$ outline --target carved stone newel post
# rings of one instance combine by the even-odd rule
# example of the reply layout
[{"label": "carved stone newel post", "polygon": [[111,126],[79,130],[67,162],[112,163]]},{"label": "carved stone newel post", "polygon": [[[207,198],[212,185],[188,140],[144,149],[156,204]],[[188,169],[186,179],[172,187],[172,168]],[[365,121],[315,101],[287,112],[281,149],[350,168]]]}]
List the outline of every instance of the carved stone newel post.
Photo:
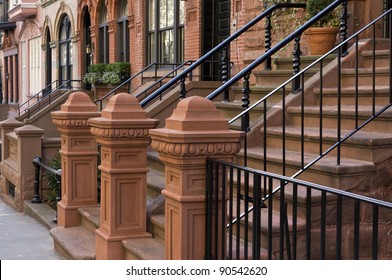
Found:
[{"label": "carved stone newel post", "polygon": [[100,116],[96,106],[91,100],[88,95],[82,92],[74,92],[69,97],[65,103],[61,106],[61,111],[51,112],[53,122],[61,134],[61,148],[60,152],[61,156],[62,176],[62,193],[61,200],[58,204],[58,226],[68,227],[78,226],[80,223],[78,208],[88,206],[98,206],[97,199],[97,168],[98,154],[96,141],[94,136],[90,134],[90,129],[87,119]]},{"label": "carved stone newel post", "polygon": [[101,164],[99,168],[101,172],[101,225],[96,231],[96,259],[123,259],[122,239],[146,237],[152,236],[146,230],[147,171],[147,148],[151,142],[149,130],[156,127],[159,121],[147,118],[147,113],[141,108],[136,98],[126,93],[120,93],[110,99],[109,103],[102,112],[102,117],[90,120],[92,134],[96,136],[98,142],[101,146]]},{"label": "carved stone newel post", "polygon": [[170,118],[166,119],[166,128],[151,130],[152,146],[159,154],[165,165],[165,188],[162,192],[165,196],[165,259],[204,259],[205,229],[205,199],[206,157],[212,157],[231,162],[235,154],[241,149],[240,140],[242,132],[228,130],[228,121],[222,117],[212,102],[202,97],[195,96],[184,99],[180,102]]}]

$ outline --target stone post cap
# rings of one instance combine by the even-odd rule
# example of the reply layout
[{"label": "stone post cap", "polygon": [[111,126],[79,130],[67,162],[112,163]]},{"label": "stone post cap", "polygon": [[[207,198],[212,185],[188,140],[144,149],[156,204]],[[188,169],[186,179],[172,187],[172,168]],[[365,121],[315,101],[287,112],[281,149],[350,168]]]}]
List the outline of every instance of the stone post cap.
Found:
[{"label": "stone post cap", "polygon": [[172,115],[166,120],[166,128],[169,129],[184,131],[207,131],[228,130],[228,120],[221,116],[220,112],[216,108],[212,101],[202,97],[196,96],[191,96],[193,97],[186,98],[180,101],[177,106],[174,110]]},{"label": "stone post cap", "polygon": [[10,119],[5,120],[1,122],[0,123],[0,127],[19,127],[24,125],[24,123],[19,121],[14,118],[10,118]]},{"label": "stone post cap", "polygon": [[30,125],[26,125],[15,129],[15,131],[16,135],[26,137],[34,137],[41,136],[44,134],[44,130],[40,128]]},{"label": "stone post cap", "polygon": [[105,108],[102,112],[102,118],[113,119],[144,119],[148,118],[147,113],[143,110],[138,101],[135,97],[127,93],[119,93],[112,97],[109,101]]},{"label": "stone post cap", "polygon": [[82,92],[75,92],[71,94],[70,95],[67,100],[62,106],[61,104],[61,111],[66,112],[96,112],[97,110],[97,106],[92,102],[90,98],[86,93]]}]

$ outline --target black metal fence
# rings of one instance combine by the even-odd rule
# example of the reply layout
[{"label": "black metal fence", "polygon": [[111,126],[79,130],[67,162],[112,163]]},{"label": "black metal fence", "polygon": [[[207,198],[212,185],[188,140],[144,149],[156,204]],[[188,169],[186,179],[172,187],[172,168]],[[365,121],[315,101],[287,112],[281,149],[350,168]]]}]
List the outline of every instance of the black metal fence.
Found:
[{"label": "black metal fence", "polygon": [[217,160],[207,159],[206,254],[206,259],[369,259],[392,258],[392,251],[386,245],[392,241],[390,234],[392,228],[392,203],[383,201],[287,177],[239,166]]}]

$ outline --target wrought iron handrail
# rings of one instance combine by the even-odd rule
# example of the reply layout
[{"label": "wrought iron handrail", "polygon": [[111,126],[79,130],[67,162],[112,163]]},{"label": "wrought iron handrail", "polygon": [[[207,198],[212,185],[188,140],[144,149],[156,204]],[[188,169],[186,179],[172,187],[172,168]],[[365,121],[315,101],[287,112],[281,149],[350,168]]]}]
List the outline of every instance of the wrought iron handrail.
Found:
[{"label": "wrought iron handrail", "polygon": [[[267,117],[266,104],[268,99],[279,92],[283,92],[284,97],[285,87],[294,81],[295,79],[300,78],[302,82],[301,94],[302,94],[300,107],[302,112],[301,137],[301,169],[291,176],[291,178],[296,178],[333,151],[337,150],[336,160],[338,165],[340,165],[340,151],[341,145],[351,137],[386,111],[392,107],[392,96],[390,93],[388,103],[377,109],[376,103],[375,60],[376,47],[374,43],[372,45],[372,70],[373,76],[371,88],[372,92],[372,112],[370,117],[359,123],[359,105],[358,101],[359,97],[358,72],[359,63],[358,59],[359,53],[359,36],[369,29],[373,29],[373,43],[376,40],[375,33],[377,23],[392,14],[392,9],[390,9],[359,30],[321,57],[313,62],[261,99],[229,121],[230,125],[240,118],[242,122],[248,122],[241,125],[245,131],[249,131],[249,112],[258,106],[264,105],[264,128],[264,168],[266,171],[266,161],[267,155],[266,145]],[[323,151],[323,128],[322,117],[323,105],[322,101],[323,93],[323,60],[333,53],[338,51],[337,66],[339,78],[342,71],[342,55],[346,45],[350,43],[354,39],[353,45],[351,48],[356,55],[355,59],[356,71],[355,69],[356,82],[354,87],[355,91],[355,128],[348,132],[343,136],[341,132],[341,98],[342,100],[340,77],[337,90],[338,92],[338,113],[337,136],[336,134],[337,141],[328,148]],[[305,164],[304,153],[304,120],[303,116],[304,110],[304,75],[316,65],[320,65],[319,73],[320,77],[320,122],[319,127],[320,151],[318,156]],[[283,186],[279,185],[269,194],[262,198],[262,204],[271,197],[269,196],[278,193]],[[246,214],[252,211],[254,207],[251,207],[232,221],[233,224],[244,218]],[[282,112],[286,112],[286,106],[283,97],[282,102]],[[389,38],[391,38],[392,23],[389,19]],[[392,82],[392,75],[390,70],[389,75],[389,88],[391,88]],[[389,51],[392,52],[392,43],[389,39]],[[392,69],[392,58],[389,59],[389,69]],[[285,166],[285,152],[283,149],[283,166]],[[285,142],[284,128],[283,130],[283,142]],[[281,122],[285,125],[284,116]],[[244,152],[246,158],[246,149]],[[285,174],[285,168],[282,173]]]},{"label": "wrought iron handrail", "polygon": [[[375,259],[379,258],[379,231],[385,232],[390,230],[388,217],[392,214],[392,203],[329,187],[289,177],[242,166],[216,159],[207,158],[206,222],[206,259],[217,259],[273,259],[274,253],[276,258],[283,259],[285,250],[288,258],[297,259],[333,258],[340,259],[345,258],[360,259],[361,244],[370,244],[369,258]],[[262,210],[266,205],[259,199],[254,199],[253,204],[255,208],[251,217],[247,212],[244,222],[245,228],[253,219],[253,232],[250,236],[247,229],[243,231],[243,240],[239,240],[241,232],[238,225],[235,230],[231,227],[224,231],[217,228],[224,225],[227,217],[231,218],[238,213],[241,203],[239,199],[241,193],[250,194],[249,186],[244,182],[253,180],[253,196],[260,199],[263,191],[272,195],[279,195],[279,201],[277,206],[273,206],[274,201],[268,201],[267,217],[262,216]],[[359,239],[360,226],[364,221],[369,227],[370,239]],[[262,231],[266,234],[267,251],[264,255],[261,251],[262,244],[260,236]],[[312,195],[318,195],[317,205],[321,210],[315,214],[312,210]],[[279,193],[272,194],[272,186],[275,181],[283,186]],[[291,227],[285,225],[288,221],[284,214],[288,209],[291,214]],[[354,235],[354,239],[341,240],[347,230]],[[343,252],[342,247],[343,242],[352,248],[352,253]],[[336,239],[327,237],[328,227],[333,229]],[[272,216],[273,207],[280,209],[280,216]],[[297,204],[301,192],[305,201],[303,206]],[[287,230],[290,230],[291,242],[285,241]],[[305,207],[304,217],[301,221],[299,216],[302,212],[298,208]],[[278,232],[273,229],[273,219],[278,220],[277,226]],[[291,205],[286,205],[286,196],[290,196]],[[273,242],[273,236],[278,236],[279,242]],[[234,181],[235,177],[240,178],[244,177],[243,181]],[[243,183],[243,187],[234,189],[236,185]],[[262,220],[269,222],[262,228]],[[300,234],[303,242],[296,242]],[[317,233],[312,233],[312,228],[317,228]],[[253,252],[247,252],[250,244]],[[311,247],[312,242],[319,243]],[[310,248],[319,248],[317,252]],[[332,208],[336,211],[327,211]]]},{"label": "wrought iron handrail", "polygon": [[[56,203],[58,203],[61,199],[61,182],[62,170],[60,169],[54,169],[54,168],[43,163],[40,157],[35,157],[32,162],[35,168],[35,174],[34,191],[34,195],[32,200],[30,201],[33,203],[42,203],[40,196],[39,189],[40,191],[40,172],[41,168],[54,175],[56,179]],[[56,211],[56,216],[53,220],[54,223],[57,223],[57,209]]]},{"label": "wrought iron handrail", "polygon": [[[205,54],[184,71],[166,83],[160,88],[146,98],[140,103],[143,108],[150,102],[158,97],[162,95],[163,92],[171,88],[176,84],[182,80],[185,80],[187,76],[191,74],[194,70],[211,57],[216,54],[217,54],[223,50],[228,53],[227,49],[230,45],[230,43],[237,39],[237,38],[263,19],[277,10],[283,8],[305,8],[307,3],[293,3],[287,2],[285,3],[278,3],[273,6],[266,9],[266,10],[250,21],[241,28]],[[235,83],[231,81],[229,85],[227,82],[230,81],[228,75],[226,75],[227,80],[224,80],[224,87],[219,87],[221,93]],[[226,69],[223,71],[228,71],[229,66],[225,66]],[[271,54],[272,49],[266,52]],[[225,100],[229,100],[227,96],[225,96]],[[275,50],[273,53],[277,51],[273,48]]]},{"label": "wrought iron handrail", "polygon": [[[79,83],[81,85],[82,81],[78,80],[70,80],[63,81],[57,80],[53,82],[48,85],[42,90],[17,107],[18,117],[20,118],[24,117],[23,110],[28,118],[30,117],[32,112],[41,109],[41,103],[45,102],[47,101],[50,105],[52,101],[52,95],[59,91],[64,89],[69,90],[73,89],[72,83],[75,82]],[[58,85],[61,81],[62,83],[53,89],[51,88],[54,84]],[[27,106],[27,108],[23,108]]]},{"label": "wrought iron handrail", "polygon": [[[346,23],[347,15],[347,0],[336,0],[315,16],[309,20],[296,30],[287,36],[264,54],[255,60],[249,65],[235,75],[229,80],[206,97],[208,99],[212,100],[214,99],[223,92],[243,78],[250,74],[253,70],[277,52],[303,34],[306,30],[335,9],[340,5],[343,4],[342,15],[341,17],[342,21],[340,25],[340,37],[341,41],[345,41],[346,37],[347,21]],[[347,53],[345,48],[342,53]],[[344,45],[346,49],[347,45]]]},{"label": "wrought iron handrail", "polygon": [[[155,82],[150,85],[145,89],[139,93],[135,96],[138,99],[144,96],[144,100],[148,95],[147,93],[153,89],[158,86],[161,87],[166,83],[164,82],[170,78],[172,79],[177,76],[179,71],[184,71],[184,67],[186,66],[193,65],[191,64],[195,62],[193,60],[189,60],[180,64],[175,68],[158,79],[157,78],[157,73],[155,76]],[[159,97],[161,101],[163,94],[163,91]],[[190,76],[189,79],[192,80],[192,76]],[[131,92],[131,93],[135,91],[136,89]]]},{"label": "wrought iron handrail", "polygon": [[[99,108],[102,112],[103,102],[118,91],[118,90],[127,85],[128,87],[128,92],[131,93],[133,92],[142,86],[146,83],[152,80],[156,80],[154,81],[157,82],[158,72],[160,70],[165,70],[169,67],[167,66],[174,68],[171,73],[178,71],[178,68],[183,66],[184,63],[180,64],[172,63],[151,63],[140,71],[121,83],[102,97],[94,101],[97,105],[99,102]],[[130,88],[131,82],[137,78],[141,78],[141,84],[131,90]],[[154,76],[150,77],[149,79],[145,80],[144,77],[147,72],[151,72],[151,68],[155,72]]]}]

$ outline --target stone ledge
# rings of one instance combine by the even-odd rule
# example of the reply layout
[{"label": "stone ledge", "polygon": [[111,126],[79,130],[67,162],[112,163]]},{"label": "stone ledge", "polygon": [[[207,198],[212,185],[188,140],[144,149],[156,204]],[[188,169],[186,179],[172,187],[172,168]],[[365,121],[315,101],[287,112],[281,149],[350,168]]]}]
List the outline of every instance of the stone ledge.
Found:
[{"label": "stone ledge", "polygon": [[125,257],[126,259],[145,260],[161,260],[165,259],[164,249],[164,245],[160,242],[153,238],[136,238],[134,239],[128,239],[123,241],[124,250]]},{"label": "stone ledge", "polygon": [[92,233],[80,226],[70,227],[66,228],[62,227],[57,227],[49,231],[51,235],[54,240],[54,244],[55,250],[61,254],[64,258],[74,260],[95,260],[95,237]]}]

